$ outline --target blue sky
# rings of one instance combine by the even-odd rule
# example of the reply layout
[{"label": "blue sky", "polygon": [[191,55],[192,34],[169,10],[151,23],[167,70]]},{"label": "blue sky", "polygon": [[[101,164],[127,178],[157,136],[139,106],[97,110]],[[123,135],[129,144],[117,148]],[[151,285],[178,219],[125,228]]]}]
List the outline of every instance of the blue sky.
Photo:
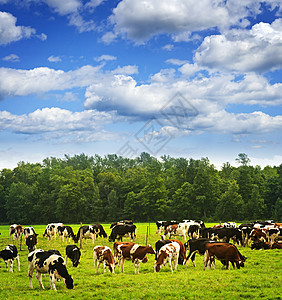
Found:
[{"label": "blue sky", "polygon": [[113,153],[134,158],[144,151],[156,156],[169,155],[175,157],[196,158],[207,157],[219,169],[225,161],[234,164],[239,153],[247,153],[253,165],[278,165],[282,163],[281,131],[282,125],[282,69],[282,1],[234,0],[124,0],[118,1],[96,0],[0,0],[0,169],[16,167],[19,161],[38,162],[49,156],[62,157],[66,154],[108,155]]}]

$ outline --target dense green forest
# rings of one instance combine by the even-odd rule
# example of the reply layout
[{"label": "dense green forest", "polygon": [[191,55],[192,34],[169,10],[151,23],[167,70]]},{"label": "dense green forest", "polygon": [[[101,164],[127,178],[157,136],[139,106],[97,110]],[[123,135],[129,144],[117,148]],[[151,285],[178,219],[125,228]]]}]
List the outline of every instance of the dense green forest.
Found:
[{"label": "dense green forest", "polygon": [[84,154],[76,155],[72,157],[67,155],[62,159],[52,157],[44,159],[42,163],[35,164],[20,162],[15,169],[2,169],[0,173],[0,222],[9,224],[13,223],[26,224],[45,224],[51,222],[78,223],[110,222],[121,219],[130,218],[136,222],[174,219],[178,220],[187,219],[201,219],[205,221],[234,221],[266,219],[282,220],[282,165],[273,167],[268,166],[263,169],[258,166],[254,167],[249,165],[250,161],[246,154],[240,153],[237,158],[238,166],[233,168],[227,161],[219,171],[205,157],[199,160],[164,156],[159,160],[147,153],[143,153],[138,157],[134,159],[125,158],[115,155],[108,155],[104,157],[97,155],[88,157]]}]

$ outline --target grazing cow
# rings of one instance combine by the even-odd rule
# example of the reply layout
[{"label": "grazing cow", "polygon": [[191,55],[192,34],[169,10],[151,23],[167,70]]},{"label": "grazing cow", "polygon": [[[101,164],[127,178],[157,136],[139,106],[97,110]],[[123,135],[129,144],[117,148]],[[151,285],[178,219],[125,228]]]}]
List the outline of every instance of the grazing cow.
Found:
[{"label": "grazing cow", "polygon": [[107,234],[104,229],[102,225],[100,224],[94,224],[93,226],[95,227],[96,226],[98,230],[98,235],[101,237],[107,238]]},{"label": "grazing cow", "polygon": [[177,265],[180,249],[180,247],[178,243],[176,242],[171,242],[171,243],[164,245],[160,250],[156,262],[155,260],[154,269],[155,272],[159,272],[161,268],[161,266],[166,264],[167,263],[169,264],[171,271],[172,272],[173,272],[173,268],[172,263],[174,264],[174,270],[177,270]]},{"label": "grazing cow", "polygon": [[28,236],[31,235],[36,235],[36,236],[39,234],[36,234],[34,228],[32,227],[25,227],[23,231],[23,233],[26,240]]},{"label": "grazing cow", "polygon": [[115,252],[117,255],[119,267],[119,271],[120,271],[120,267],[122,267],[122,272],[124,272],[124,262],[127,258],[127,260],[131,260],[134,264],[135,268],[135,274],[139,274],[139,266],[141,262],[144,263],[148,262],[147,254],[155,254],[155,252],[151,245],[145,246],[141,246],[137,244],[133,243],[124,243],[120,242],[122,243],[115,243],[114,248]]},{"label": "grazing cow", "polygon": [[188,234],[188,227],[187,227],[184,225],[182,225],[186,223],[179,223],[181,224],[176,225],[178,224],[173,225],[169,225],[165,231],[162,237],[162,239],[165,239],[167,237],[170,239],[171,236],[183,236],[185,241],[186,241]]},{"label": "grazing cow", "polygon": [[252,251],[253,249],[257,250],[264,249],[270,249],[271,247],[272,246],[268,243],[263,241],[259,241],[257,242],[253,242],[251,246]]},{"label": "grazing cow", "polygon": [[232,239],[234,244],[239,243],[240,242],[242,246],[242,233],[241,229],[231,227],[229,228],[222,227],[224,228],[218,228],[214,231],[212,236],[210,237],[215,240],[224,242],[229,243],[230,239]]},{"label": "grazing cow", "polygon": [[274,242],[271,247],[271,249],[282,249],[282,243],[280,242]]},{"label": "grazing cow", "polygon": [[98,273],[100,263],[103,263],[104,269],[104,273],[106,273],[107,266],[110,273],[114,273],[115,263],[114,265],[114,260],[112,252],[110,248],[106,246],[95,246],[93,250],[93,257],[94,263],[95,273]]},{"label": "grazing cow", "polygon": [[162,231],[166,230],[166,229],[169,225],[173,225],[177,224],[178,226],[179,222],[172,220],[170,221],[158,221],[156,222],[157,228],[156,234],[161,234]]},{"label": "grazing cow", "polygon": [[206,250],[205,245],[208,243],[213,243],[214,241],[210,239],[206,238],[200,238],[198,239],[191,239],[186,243],[184,244],[186,249],[188,248],[188,243],[189,245],[189,254],[187,255],[186,262],[187,267],[191,258],[194,268],[195,266],[195,257],[196,253],[199,253],[200,255],[204,255]]},{"label": "grazing cow", "polygon": [[51,223],[47,225],[44,234],[43,232],[43,237],[48,237],[49,240],[52,239],[53,236],[55,239],[58,231],[57,230],[59,226],[64,226],[63,223]]},{"label": "grazing cow", "polygon": [[36,270],[36,276],[42,289],[44,288],[42,281],[42,274],[49,273],[50,279],[50,288],[56,290],[55,283],[57,279],[61,278],[68,289],[73,289],[73,281],[72,277],[68,273],[64,261],[63,257],[60,256],[47,251],[39,250],[35,250],[28,255],[28,260],[29,264],[28,273],[30,285],[30,288],[33,288],[32,283],[33,271]]},{"label": "grazing cow", "polygon": [[32,234],[34,235],[29,235],[26,239],[26,244],[28,247],[28,251],[30,252],[36,249],[37,239],[37,235]]},{"label": "grazing cow", "polygon": [[188,231],[188,236],[191,238],[195,238],[199,237],[200,233],[200,229],[201,229],[200,225],[196,224],[192,224],[194,225],[190,225]]},{"label": "grazing cow", "polygon": [[59,237],[59,241],[62,237],[62,241],[64,242],[64,237],[69,238],[69,243],[71,239],[71,238],[75,241],[73,242],[78,242],[77,237],[75,235],[71,226],[58,226],[57,228],[57,232]]},{"label": "grazing cow", "polygon": [[21,237],[23,232],[23,227],[20,225],[14,224],[10,226],[10,237],[13,237],[13,240],[17,239],[18,241]]},{"label": "grazing cow", "polygon": [[159,251],[161,248],[163,246],[172,242],[177,242],[179,244],[180,248],[179,256],[178,260],[178,264],[182,265],[185,264],[186,258],[186,249],[184,245],[181,241],[173,239],[169,239],[171,240],[159,240],[155,243],[155,247],[156,251],[155,260],[157,260],[157,258]]},{"label": "grazing cow", "polygon": [[133,221],[131,220],[122,220],[118,222],[112,222],[110,228],[111,230],[114,226],[124,224],[132,225],[133,223]]},{"label": "grazing cow", "polygon": [[92,239],[93,244],[95,243],[95,239],[98,234],[99,234],[99,230],[97,226],[91,225],[86,225],[79,228],[77,235],[77,241],[81,240],[80,239],[81,233],[82,231],[82,238],[87,239]]},{"label": "grazing cow", "polygon": [[241,258],[239,254],[238,250],[235,245],[224,243],[208,243],[206,245],[205,244],[206,250],[204,258],[204,270],[209,265],[213,265],[214,270],[215,268],[214,260],[215,258],[221,261],[224,261],[224,264],[226,264],[226,269],[229,269],[229,262],[231,262],[234,268],[234,264],[235,262],[237,268],[240,269],[240,267],[244,267],[244,263],[246,259],[245,257]]},{"label": "grazing cow", "polygon": [[[13,272],[13,263],[14,259],[16,259],[18,264],[18,271],[20,271],[20,262],[18,253],[17,249],[15,245],[9,244],[11,245],[6,246],[1,252],[0,250],[0,259],[2,258],[4,261],[6,265],[7,271]],[[8,267],[10,263],[10,270]]]},{"label": "grazing cow", "polygon": [[67,259],[69,258],[71,260],[72,264],[73,267],[77,267],[79,263],[79,260],[81,256],[81,252],[79,248],[75,245],[70,245],[66,246],[65,264],[67,265]]},{"label": "grazing cow", "polygon": [[122,225],[117,225],[112,228],[112,231],[109,237],[109,242],[115,242],[115,239],[122,241],[122,238],[126,236],[129,236],[131,241],[135,239],[136,238],[135,229],[136,231],[136,226],[133,224],[120,224]]}]

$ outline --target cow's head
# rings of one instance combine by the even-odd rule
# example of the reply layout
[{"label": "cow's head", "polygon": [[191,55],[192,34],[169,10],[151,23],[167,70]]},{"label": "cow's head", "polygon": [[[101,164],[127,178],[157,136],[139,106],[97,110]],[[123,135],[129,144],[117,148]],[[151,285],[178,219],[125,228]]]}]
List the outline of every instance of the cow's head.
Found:
[{"label": "cow's head", "polygon": [[74,285],[73,284],[73,280],[71,276],[67,276],[66,278],[63,278],[63,280],[65,284],[68,289],[73,289]]}]

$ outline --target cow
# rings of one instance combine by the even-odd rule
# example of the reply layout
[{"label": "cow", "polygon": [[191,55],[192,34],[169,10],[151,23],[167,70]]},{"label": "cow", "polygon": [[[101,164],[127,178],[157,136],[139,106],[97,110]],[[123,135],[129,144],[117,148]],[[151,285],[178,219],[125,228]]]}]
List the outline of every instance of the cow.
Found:
[{"label": "cow", "polygon": [[78,231],[77,236],[77,241],[79,241],[82,233],[82,238],[87,239],[92,239],[93,244],[95,243],[95,239],[98,234],[99,234],[99,230],[98,226],[90,225],[84,225],[86,226],[81,226]]},{"label": "cow", "polygon": [[232,239],[234,244],[239,243],[237,244],[241,243],[242,246],[242,233],[241,229],[231,227],[229,228],[224,227],[222,228],[217,228],[213,233],[211,237],[213,239],[218,241],[222,241],[228,243],[229,243],[230,239]]},{"label": "cow", "polygon": [[110,226],[110,228],[111,230],[114,226],[123,224],[132,225],[133,223],[133,221],[131,220],[123,220],[116,222],[112,222]]},{"label": "cow", "polygon": [[213,265],[214,270],[215,268],[214,260],[215,258],[221,261],[224,261],[224,264],[226,264],[226,269],[229,269],[229,262],[231,262],[234,268],[234,264],[235,262],[237,268],[240,269],[240,267],[244,267],[244,263],[246,259],[245,257],[241,258],[239,254],[238,250],[235,245],[224,243],[208,243],[204,246],[206,247],[206,251],[204,257],[204,269],[210,265]]},{"label": "cow", "polygon": [[32,234],[34,235],[29,235],[26,239],[26,244],[28,248],[28,251],[31,252],[36,249],[37,239],[37,235]]},{"label": "cow", "polygon": [[57,228],[57,232],[59,237],[59,241],[62,237],[62,241],[64,242],[64,237],[69,238],[69,243],[71,239],[72,238],[74,242],[78,242],[77,237],[75,235],[71,226],[58,226]]},{"label": "cow", "polygon": [[28,262],[29,264],[28,269],[28,273],[30,288],[33,288],[32,281],[33,273],[34,269],[36,272],[36,276],[42,289],[45,289],[42,282],[42,274],[49,273],[50,279],[50,289],[56,290],[55,283],[57,279],[61,278],[68,289],[73,289],[73,280],[67,271],[63,257],[60,256],[44,250],[38,249],[29,253],[28,258]]},{"label": "cow", "polygon": [[[5,247],[1,252],[0,250],[0,259],[1,257],[4,261],[6,265],[7,271],[13,272],[13,262],[15,258],[17,261],[18,267],[18,271],[20,271],[20,262],[18,253],[17,249],[15,245],[9,244],[9,245]],[[9,265],[10,263],[10,267],[9,269]]]},{"label": "cow", "polygon": [[119,242],[121,243],[115,243],[114,248],[116,254],[118,258],[119,270],[120,272],[120,266],[122,270],[123,273],[124,271],[124,261],[126,260],[130,260],[134,263],[135,269],[135,274],[139,274],[139,266],[141,262],[144,263],[148,262],[147,254],[155,254],[155,250],[153,249],[151,245],[146,246],[142,246],[134,243],[125,243]]},{"label": "cow", "polygon": [[280,233],[280,232],[279,228],[271,228],[267,230],[266,233],[266,234],[268,241],[271,245],[274,244],[275,240],[279,237]]},{"label": "cow", "polygon": [[[173,271],[174,270],[172,269],[177,270],[177,266],[180,249],[180,247],[178,243],[176,242],[171,242],[171,243],[164,245],[160,250],[156,262],[155,260],[154,269],[155,272],[159,272],[161,268],[161,266],[166,264],[167,262],[169,265],[172,273]],[[174,268],[173,267],[172,264],[174,264]]]},{"label": "cow", "polygon": [[14,224],[10,226],[10,238],[13,237],[13,240],[17,239],[18,241],[21,237],[23,232],[23,229],[22,225],[21,225]]},{"label": "cow", "polygon": [[32,227],[25,227],[23,231],[23,233],[26,240],[28,236],[31,235],[36,235],[36,236],[39,234],[36,234],[34,228]]},{"label": "cow", "polygon": [[225,222],[221,224],[223,225],[222,226],[226,228],[237,228],[237,226],[235,222]]},{"label": "cow", "polygon": [[161,248],[163,246],[172,242],[177,242],[179,244],[180,248],[179,256],[178,260],[178,264],[182,265],[185,264],[186,258],[186,249],[184,245],[181,241],[173,239],[169,239],[171,240],[158,240],[155,244],[155,252],[156,250],[155,260],[157,260],[157,258],[159,251]]},{"label": "cow", "polygon": [[181,224],[170,225],[167,227],[163,235],[162,234],[162,239],[165,239],[167,237],[170,239],[171,236],[183,236],[185,241],[186,241],[188,234],[188,227],[184,226],[186,225],[181,225],[185,223],[179,223]]},{"label": "cow", "polygon": [[263,241],[259,241],[257,242],[253,242],[251,246],[252,251],[253,249],[257,250],[264,249],[271,249],[271,245],[268,243]]},{"label": "cow", "polygon": [[266,234],[262,229],[258,228],[254,228],[251,232],[250,235],[250,239],[255,242],[261,241],[265,241],[266,243],[267,239],[267,235]]},{"label": "cow", "polygon": [[97,274],[99,269],[100,263],[103,263],[104,269],[104,273],[106,273],[107,266],[110,273],[114,273],[115,264],[114,263],[114,258],[112,252],[110,248],[106,246],[95,246],[93,250],[93,256],[95,272]]},{"label": "cow", "polygon": [[75,245],[67,245],[66,248],[65,263],[67,266],[67,259],[69,258],[71,260],[72,264],[73,267],[77,267],[79,263],[79,260],[81,256],[81,252],[79,248]]},{"label": "cow", "polygon": [[214,241],[208,238],[200,238],[198,239],[190,239],[187,244],[186,242],[184,245],[187,250],[188,246],[189,243],[189,254],[187,255],[186,262],[187,267],[191,258],[194,268],[195,266],[195,257],[196,253],[199,253],[200,255],[204,255],[206,250],[205,245],[208,243],[213,243]]},{"label": "cow", "polygon": [[109,242],[115,242],[116,239],[122,241],[122,238],[125,236],[129,236],[131,241],[133,241],[136,237],[135,231],[136,229],[136,225],[132,224],[119,224],[121,225],[117,225],[112,228],[112,231],[109,237]]},{"label": "cow", "polygon": [[102,225],[100,224],[95,224],[92,226],[96,226],[98,229],[98,235],[101,237],[107,238],[107,234],[104,229]]},{"label": "cow", "polygon": [[156,222],[157,228],[156,234],[161,234],[162,231],[166,230],[166,229],[169,225],[173,225],[177,224],[178,226],[179,222],[172,220],[170,221],[158,221]]},{"label": "cow", "polygon": [[194,225],[190,225],[188,229],[188,236],[191,238],[198,238],[200,234],[200,229],[201,229],[200,225],[196,224],[192,224]]},{"label": "cow", "polygon": [[49,240],[52,239],[53,236],[55,239],[58,231],[57,230],[58,226],[64,226],[63,223],[51,223],[47,225],[44,234],[43,232],[43,237],[47,236]]}]

